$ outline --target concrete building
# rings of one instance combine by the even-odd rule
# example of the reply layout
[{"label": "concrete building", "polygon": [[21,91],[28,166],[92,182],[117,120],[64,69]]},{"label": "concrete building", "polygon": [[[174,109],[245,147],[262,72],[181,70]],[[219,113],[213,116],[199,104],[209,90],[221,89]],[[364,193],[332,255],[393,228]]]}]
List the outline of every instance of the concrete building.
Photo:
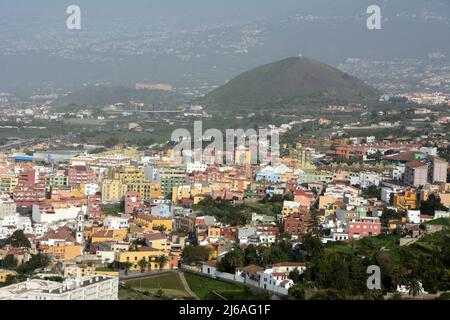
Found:
[{"label": "concrete building", "polygon": [[119,278],[107,276],[88,276],[80,278],[69,279],[61,283],[51,281],[36,279],[27,280],[27,281],[0,288],[0,300],[118,300],[118,296]]},{"label": "concrete building", "polygon": [[380,234],[381,230],[381,225],[379,217],[353,217],[349,219],[347,227],[348,231],[349,238],[360,238],[368,236],[376,236]]},{"label": "concrete building", "polygon": [[16,212],[16,205],[14,201],[7,195],[4,194],[0,196],[0,219],[4,218],[6,216],[17,213]]}]

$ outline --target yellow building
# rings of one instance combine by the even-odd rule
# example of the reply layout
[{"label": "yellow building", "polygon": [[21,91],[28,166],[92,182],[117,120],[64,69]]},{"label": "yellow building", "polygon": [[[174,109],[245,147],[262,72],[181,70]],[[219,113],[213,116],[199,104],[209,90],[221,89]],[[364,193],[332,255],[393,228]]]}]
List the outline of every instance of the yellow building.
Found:
[{"label": "yellow building", "polygon": [[6,173],[0,175],[0,193],[3,193],[12,194],[17,184],[17,179],[15,175],[11,174],[6,174]]},{"label": "yellow building", "polygon": [[143,200],[148,200],[161,197],[161,186],[157,183],[153,183],[145,177],[143,170],[133,166],[127,166],[115,171],[112,173],[113,179],[120,181],[125,187],[125,190],[129,192],[136,192],[140,194]]},{"label": "yellow building", "polygon": [[122,184],[128,184],[129,182],[136,181],[143,181],[147,180],[149,182],[146,178],[143,171],[138,168],[134,166],[126,166],[120,169],[114,170],[113,175],[113,179],[119,180]]},{"label": "yellow building", "polygon": [[46,254],[49,254],[54,256],[55,260],[62,261],[67,261],[75,259],[77,257],[82,255],[83,246],[74,244],[72,245],[67,245],[63,242],[58,242],[57,245],[44,248],[43,248],[42,252]]},{"label": "yellow building", "polygon": [[172,189],[172,202],[176,202],[182,199],[188,199],[192,198],[193,199],[198,195],[202,195],[211,194],[212,190],[211,186],[204,186],[201,184],[195,184],[195,185],[191,187],[190,185],[174,186]]},{"label": "yellow building", "polygon": [[157,182],[153,182],[151,188],[150,198],[153,199],[158,199],[162,198],[162,192],[160,184]]},{"label": "yellow building", "polygon": [[105,179],[102,183],[101,189],[102,197],[102,202],[119,202],[123,200],[123,197],[127,190],[127,186],[121,183],[121,181],[116,179]]},{"label": "yellow building", "polygon": [[102,242],[107,241],[120,241],[124,239],[128,232],[127,230],[114,230],[104,229],[100,229],[91,235],[91,242],[94,243]]},{"label": "yellow building", "polygon": [[133,180],[128,182],[127,181],[126,187],[128,192],[136,192],[140,194],[142,200],[149,200],[151,199],[152,189],[153,184],[150,181],[146,180]]},{"label": "yellow building", "polygon": [[64,266],[64,278],[72,277],[77,278],[94,275],[95,273],[95,267],[87,265],[88,264],[72,264]]},{"label": "yellow building", "polygon": [[320,196],[319,199],[319,210],[324,209],[329,205],[334,203],[337,200],[333,197],[329,196]]},{"label": "yellow building", "polygon": [[193,204],[195,205],[202,201],[203,200],[208,196],[206,195],[200,194],[195,196],[194,196],[193,200]]},{"label": "yellow building", "polygon": [[[139,264],[139,260],[145,259],[147,262],[146,270],[150,271],[153,270],[163,270],[170,269],[169,256],[168,252],[152,248],[141,248],[137,251],[116,252],[115,257],[115,261],[121,263],[130,263],[130,267],[129,270],[133,271],[137,270],[141,270],[141,266]],[[167,256],[167,262],[161,268],[158,258],[161,256]]]},{"label": "yellow building", "polygon": [[208,237],[215,238],[219,238],[221,233],[221,228],[218,226],[217,226],[212,225],[208,226]]},{"label": "yellow building", "polygon": [[173,230],[173,226],[172,219],[170,218],[159,217],[148,215],[143,214],[139,214],[134,220],[133,223],[138,225],[142,227],[145,231],[151,231],[158,228],[159,227],[163,226],[165,227],[165,231],[169,231],[169,232]]},{"label": "yellow building", "polygon": [[167,238],[165,234],[159,232],[155,232],[155,233],[146,234],[145,236],[147,244],[149,247],[155,249],[163,251],[170,251],[171,249],[171,243]]},{"label": "yellow building", "polygon": [[409,210],[414,210],[418,208],[419,206],[419,197],[418,197],[416,192],[414,191],[407,191],[403,194],[397,194],[393,196],[393,206],[397,208],[404,211]]}]

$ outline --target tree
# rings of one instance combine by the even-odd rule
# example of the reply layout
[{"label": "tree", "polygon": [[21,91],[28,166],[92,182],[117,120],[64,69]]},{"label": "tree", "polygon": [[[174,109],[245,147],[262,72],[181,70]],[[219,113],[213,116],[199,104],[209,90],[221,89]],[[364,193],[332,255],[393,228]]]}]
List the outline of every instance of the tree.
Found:
[{"label": "tree", "polygon": [[395,288],[405,282],[406,278],[406,272],[403,267],[399,266],[397,266],[392,270],[390,274],[391,282],[394,288]]},{"label": "tree", "polygon": [[422,289],[420,282],[416,279],[412,278],[414,279],[409,279],[408,282],[407,287],[410,295],[415,296],[419,295],[421,293]]},{"label": "tree", "polygon": [[372,185],[367,188],[363,190],[363,194],[368,197],[371,198],[375,198],[380,199],[381,197],[381,189],[374,185]]},{"label": "tree", "polygon": [[125,270],[125,274],[127,275],[130,268],[131,268],[132,264],[128,261],[124,262],[121,265],[124,270]]},{"label": "tree", "polygon": [[167,229],[167,227],[165,225],[161,224],[162,225],[155,226],[154,225],[153,230],[160,231],[158,232],[164,233]]},{"label": "tree", "polygon": [[115,146],[119,143],[119,139],[118,138],[113,136],[114,137],[110,137],[103,143],[105,147],[110,148]]},{"label": "tree", "polygon": [[323,251],[322,243],[321,243],[320,239],[317,238],[311,235],[305,235],[303,245],[305,251],[308,258],[314,257],[318,257]]},{"label": "tree", "polygon": [[15,269],[17,266],[17,261],[14,256],[15,255],[9,254],[2,260],[0,260],[0,267],[1,267],[5,269]]},{"label": "tree", "polygon": [[160,270],[162,270],[164,267],[168,262],[168,257],[164,255],[161,255],[156,258],[156,261],[159,265]]},{"label": "tree", "polygon": [[143,258],[142,259],[138,261],[138,264],[141,270],[141,273],[144,273],[146,268],[148,264],[147,259],[146,261],[145,257]]},{"label": "tree", "polygon": [[253,245],[251,244],[244,249],[244,263],[246,266],[251,265],[258,264],[258,255],[257,248]]},{"label": "tree", "polygon": [[184,248],[181,256],[183,260],[183,262],[190,264],[198,262],[207,261],[208,261],[212,250],[211,248],[204,246],[188,246]]},{"label": "tree", "polygon": [[446,211],[447,209],[441,202],[441,200],[439,196],[431,193],[426,201],[421,201],[421,213],[430,215],[434,215],[436,210],[437,211]]},{"label": "tree", "polygon": [[301,274],[297,268],[295,269],[289,273],[289,279],[293,280],[294,283],[297,284],[301,282],[303,278],[302,274]]},{"label": "tree", "polygon": [[23,231],[24,230],[16,230],[7,240],[7,244],[9,244],[14,247],[24,247],[31,248],[31,244],[27,237],[25,235]]},{"label": "tree", "polygon": [[401,219],[402,215],[402,214],[392,209],[386,208],[384,208],[382,214],[381,219],[380,219],[383,226],[388,226],[389,221],[392,220]]},{"label": "tree", "polygon": [[303,285],[299,283],[296,283],[295,285],[288,289],[288,298],[291,300],[304,300],[305,298],[305,289]]},{"label": "tree", "polygon": [[244,266],[244,252],[240,247],[236,247],[226,253],[219,262],[218,265],[218,270],[222,272],[233,273],[235,273],[236,269]]},{"label": "tree", "polygon": [[50,259],[48,255],[40,253],[31,256],[30,260],[25,263],[24,263],[17,268],[17,271],[24,274],[30,274],[34,272],[34,271],[38,269],[45,268],[50,265]]}]

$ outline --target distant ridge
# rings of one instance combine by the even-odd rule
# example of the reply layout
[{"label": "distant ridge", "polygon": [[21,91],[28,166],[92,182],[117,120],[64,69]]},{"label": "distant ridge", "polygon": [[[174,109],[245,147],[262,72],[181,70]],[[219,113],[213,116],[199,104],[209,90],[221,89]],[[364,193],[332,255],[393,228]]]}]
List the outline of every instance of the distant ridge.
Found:
[{"label": "distant ridge", "polygon": [[333,67],[305,57],[293,57],[264,65],[243,73],[205,96],[201,101],[207,109],[221,110],[260,109],[268,109],[276,107],[297,106],[301,109],[302,105],[334,103],[360,103],[366,101],[371,101],[379,97],[379,92],[362,81]]}]

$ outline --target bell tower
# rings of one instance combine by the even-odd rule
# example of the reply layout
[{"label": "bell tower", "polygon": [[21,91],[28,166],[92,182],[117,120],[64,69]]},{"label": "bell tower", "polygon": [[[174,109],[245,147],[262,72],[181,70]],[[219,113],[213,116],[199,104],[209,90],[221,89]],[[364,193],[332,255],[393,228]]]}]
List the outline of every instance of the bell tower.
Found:
[{"label": "bell tower", "polygon": [[84,214],[83,210],[80,210],[77,216],[76,223],[76,242],[81,243],[79,244],[84,244]]}]

